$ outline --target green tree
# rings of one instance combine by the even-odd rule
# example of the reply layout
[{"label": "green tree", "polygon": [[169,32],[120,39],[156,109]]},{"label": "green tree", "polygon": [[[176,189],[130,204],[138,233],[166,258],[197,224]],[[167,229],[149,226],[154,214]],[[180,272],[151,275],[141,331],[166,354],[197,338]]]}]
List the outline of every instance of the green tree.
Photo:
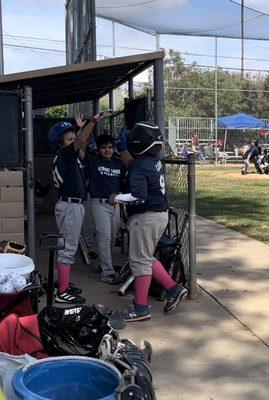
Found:
[{"label": "green tree", "polygon": [[[164,62],[165,92],[165,112],[166,118],[172,116],[201,117],[214,117],[214,107],[215,99],[214,95],[215,77],[215,70],[203,69],[196,64],[186,65],[179,52],[169,50]],[[242,78],[240,73],[234,72],[229,72],[219,69],[218,74],[218,115],[220,116],[242,112],[246,112],[255,115],[260,118],[265,117],[269,114],[269,95],[265,92],[269,87],[269,77],[246,75]]]},{"label": "green tree", "polygon": [[67,109],[66,105],[62,105],[60,106],[56,106],[47,108],[45,112],[45,116],[47,117],[62,118],[66,118],[67,116]]}]

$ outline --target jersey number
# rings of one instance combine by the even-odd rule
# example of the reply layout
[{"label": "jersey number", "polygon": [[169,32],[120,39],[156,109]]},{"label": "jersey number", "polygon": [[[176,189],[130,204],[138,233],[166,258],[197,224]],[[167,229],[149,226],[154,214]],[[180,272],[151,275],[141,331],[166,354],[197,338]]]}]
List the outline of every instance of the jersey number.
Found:
[{"label": "jersey number", "polygon": [[165,183],[164,176],[162,175],[160,175],[160,183],[161,193],[164,195],[166,191],[165,188]]}]

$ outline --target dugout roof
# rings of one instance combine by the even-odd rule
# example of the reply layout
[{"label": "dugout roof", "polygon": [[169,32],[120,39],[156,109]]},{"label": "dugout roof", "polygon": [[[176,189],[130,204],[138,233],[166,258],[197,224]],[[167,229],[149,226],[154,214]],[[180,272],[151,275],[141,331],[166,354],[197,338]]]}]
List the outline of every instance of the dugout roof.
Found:
[{"label": "dugout roof", "polygon": [[68,104],[97,99],[102,97],[111,91],[153,64],[155,60],[164,58],[164,52],[156,52],[124,57],[120,57],[92,62],[88,62],[66,66],[56,67],[4,75],[0,77],[0,90],[16,90],[21,89],[26,86],[32,87],[33,95],[33,108],[35,109],[58,105]]},{"label": "dugout roof", "polygon": [[[110,0],[108,5],[108,0],[96,0],[96,13],[99,17],[116,21],[125,25],[153,34],[159,33],[165,34],[216,37],[237,38],[241,38],[241,0]],[[269,0],[244,0],[243,14],[244,24],[244,38],[249,39],[258,39],[269,40]]]}]

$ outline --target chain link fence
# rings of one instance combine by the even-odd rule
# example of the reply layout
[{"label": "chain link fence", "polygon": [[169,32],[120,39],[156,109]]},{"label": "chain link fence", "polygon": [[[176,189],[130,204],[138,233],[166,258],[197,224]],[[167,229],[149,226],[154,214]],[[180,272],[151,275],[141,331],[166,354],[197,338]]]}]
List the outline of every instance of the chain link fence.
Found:
[{"label": "chain link fence", "polygon": [[166,186],[169,205],[170,209],[170,221],[168,234],[171,238],[176,239],[180,247],[181,260],[183,264],[185,275],[190,292],[190,298],[196,298],[196,247],[195,238],[196,234],[195,229],[196,210],[195,185],[195,162],[192,156],[187,160],[182,160],[174,158],[168,158],[164,159],[166,171]]}]

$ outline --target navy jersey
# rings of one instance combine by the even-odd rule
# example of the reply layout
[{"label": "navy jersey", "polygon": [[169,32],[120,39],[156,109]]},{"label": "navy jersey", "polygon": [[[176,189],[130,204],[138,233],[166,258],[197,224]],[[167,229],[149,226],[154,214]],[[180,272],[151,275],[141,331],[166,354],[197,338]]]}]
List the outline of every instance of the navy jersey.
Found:
[{"label": "navy jersey", "polygon": [[100,198],[107,199],[113,193],[119,193],[125,173],[125,169],[120,159],[113,157],[110,159],[106,159],[97,154],[87,153],[84,160],[86,171],[86,175],[89,179],[88,190],[92,198]]},{"label": "navy jersey", "polygon": [[83,200],[87,199],[87,192],[84,173],[83,166],[78,157],[78,152],[76,152],[74,148],[74,144],[73,143],[68,146],[61,149],[59,153],[55,158],[53,162],[53,180],[55,185],[59,190],[60,196],[66,197],[70,197],[79,198]]},{"label": "navy jersey", "polygon": [[261,154],[261,150],[260,146],[253,145],[251,148],[246,151],[243,155],[243,159],[247,159],[247,158],[249,154],[251,155],[250,158],[251,160],[257,156]]},{"label": "navy jersey", "polygon": [[139,199],[139,204],[127,206],[127,211],[129,216],[134,214],[143,213],[147,211],[162,212],[167,211],[168,207],[168,203],[166,194],[164,174],[164,169],[160,160],[156,157],[147,156],[143,156],[134,160],[129,169],[127,180],[127,192],[129,192],[135,197]]},{"label": "navy jersey", "polygon": [[249,154],[251,154],[251,158],[255,158],[254,157],[259,155],[260,154],[261,154],[260,148],[255,145],[254,146],[253,145],[249,151]]}]

